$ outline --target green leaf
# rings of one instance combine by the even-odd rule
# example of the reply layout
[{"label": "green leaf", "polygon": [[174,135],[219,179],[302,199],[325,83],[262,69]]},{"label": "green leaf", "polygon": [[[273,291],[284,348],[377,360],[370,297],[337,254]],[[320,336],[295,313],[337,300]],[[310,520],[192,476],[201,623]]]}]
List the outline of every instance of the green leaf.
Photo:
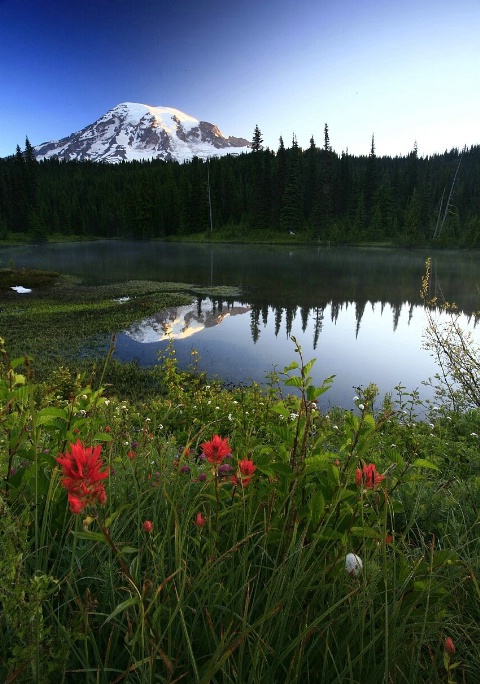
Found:
[{"label": "green leaf", "polygon": [[325,500],[323,495],[321,491],[316,491],[311,497],[308,502],[308,506],[312,523],[316,526],[319,522],[325,510]]},{"label": "green leaf", "polygon": [[37,414],[36,421],[36,425],[54,425],[58,418],[66,422],[68,419],[68,415],[66,410],[64,409],[52,407],[48,407],[40,410]]},{"label": "green leaf", "polygon": [[14,369],[25,362],[25,357],[18,357],[10,361],[10,366],[13,370]]},{"label": "green leaf", "polygon": [[300,368],[297,362],[295,361],[288,366],[287,366],[283,369],[283,373],[287,373],[292,370]]},{"label": "green leaf", "polygon": [[302,386],[303,381],[301,377],[297,377],[295,376],[287,379],[284,383],[287,386],[291,386],[299,388]]},{"label": "green leaf", "polygon": [[123,511],[132,507],[132,504],[124,504],[124,505],[119,508],[119,509],[115,511],[106,519],[105,524],[105,528],[109,528],[112,523]]},{"label": "green leaf", "polygon": [[140,599],[136,596],[134,596],[117,605],[113,612],[108,615],[105,620],[104,625],[115,617],[115,616],[124,611],[131,606],[137,605]]},{"label": "green leaf", "polygon": [[411,465],[412,467],[425,468],[434,470],[438,471],[440,470],[437,465],[425,459],[419,458],[421,459],[416,459]]},{"label": "green leaf", "polygon": [[58,417],[62,418],[66,417],[67,413],[66,409],[59,408],[55,407],[47,407],[42,409],[37,412],[37,421],[39,417]]},{"label": "green leaf", "polygon": [[138,549],[127,545],[119,548],[118,551],[120,555],[137,553]]},{"label": "green leaf", "polygon": [[79,531],[77,532],[72,532],[73,535],[78,538],[98,542],[104,542],[106,541],[104,536],[101,532]]},{"label": "green leaf", "polygon": [[280,402],[271,407],[271,411],[278,414],[282,415],[286,417],[290,414],[290,410],[289,410],[283,405],[284,404]]},{"label": "green leaf", "polygon": [[433,566],[437,568],[445,564],[451,565],[455,564],[459,562],[459,555],[455,550],[451,549],[441,549],[434,552],[433,559]]},{"label": "green leaf", "polygon": [[327,470],[331,463],[331,457],[330,453],[325,453],[327,454],[308,457],[305,460],[305,464],[306,472],[309,473],[320,471]]},{"label": "green leaf", "polygon": [[93,438],[94,441],[101,442],[108,442],[112,441],[112,437],[110,434],[104,433],[96,433]]}]

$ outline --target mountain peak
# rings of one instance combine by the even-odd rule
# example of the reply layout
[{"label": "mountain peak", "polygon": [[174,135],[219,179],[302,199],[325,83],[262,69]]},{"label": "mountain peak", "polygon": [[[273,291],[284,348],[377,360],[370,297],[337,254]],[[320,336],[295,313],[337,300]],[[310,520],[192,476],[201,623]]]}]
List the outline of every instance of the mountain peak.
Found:
[{"label": "mountain peak", "polygon": [[196,156],[204,159],[209,157],[240,153],[249,151],[251,144],[245,138],[225,137],[216,125],[196,119],[176,109],[162,106],[152,106],[138,103],[124,102],[112,108],[91,125],[58,141],[47,142],[34,147],[36,158],[40,160],[54,157],[67,160],[88,160],[115,163],[125,161],[159,159],[170,161],[186,162]]}]

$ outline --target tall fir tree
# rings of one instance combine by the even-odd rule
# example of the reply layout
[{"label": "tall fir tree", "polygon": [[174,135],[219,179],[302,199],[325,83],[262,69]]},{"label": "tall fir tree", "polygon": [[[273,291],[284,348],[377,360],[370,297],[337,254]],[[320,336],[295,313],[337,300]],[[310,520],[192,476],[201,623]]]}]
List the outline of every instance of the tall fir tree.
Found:
[{"label": "tall fir tree", "polygon": [[302,209],[301,165],[301,154],[295,134],[292,141],[292,148],[288,151],[287,160],[287,172],[284,191],[281,208],[280,219],[281,228],[291,233],[295,233],[301,229],[303,220]]},{"label": "tall fir tree", "polygon": [[260,130],[257,124],[255,127],[253,136],[252,141],[252,151],[255,152],[259,152],[264,149],[263,148],[263,138]]},{"label": "tall fir tree", "polygon": [[320,166],[315,202],[313,212],[313,222],[317,238],[323,241],[329,241],[331,238],[331,232],[333,217],[333,211],[334,207],[333,202],[334,170],[334,155],[331,148],[328,127],[327,123],[325,123],[324,130],[324,144],[319,156]]},{"label": "tall fir tree", "polygon": [[367,225],[369,223],[373,215],[374,207],[374,199],[377,188],[377,160],[376,156],[374,135],[372,134],[371,146],[370,153],[368,157],[365,176],[364,193],[365,212]]}]

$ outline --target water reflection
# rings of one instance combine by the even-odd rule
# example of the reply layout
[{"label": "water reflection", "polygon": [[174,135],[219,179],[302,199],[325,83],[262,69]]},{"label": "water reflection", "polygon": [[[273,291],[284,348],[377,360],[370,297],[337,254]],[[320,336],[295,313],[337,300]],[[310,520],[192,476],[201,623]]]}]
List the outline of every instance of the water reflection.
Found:
[{"label": "water reflection", "polygon": [[[145,319],[117,338],[116,357],[125,360],[137,359],[141,365],[156,365],[159,355],[166,350],[169,330],[175,337],[175,351],[181,368],[189,367],[193,348],[200,354],[199,369],[228,383],[257,382],[263,384],[269,371],[281,370],[295,358],[293,334],[301,346],[306,359],[316,357],[317,361],[313,369],[313,381],[318,384],[329,375],[336,375],[332,389],[324,398],[325,402],[351,408],[356,387],[374,382],[378,385],[381,395],[392,392],[397,385],[403,385],[410,391],[418,389],[422,398],[432,397],[432,392],[421,384],[437,372],[434,360],[421,346],[422,334],[426,324],[424,307],[407,302],[403,305],[381,302],[330,302],[318,307],[271,305],[265,302],[246,302],[235,300],[198,298],[191,306],[171,309],[152,319]],[[465,327],[474,328],[474,320],[463,316],[461,322]]]},{"label": "water reflection", "polygon": [[218,303],[209,299],[205,301],[200,297],[195,304],[183,306],[167,308],[150,317],[137,322],[124,333],[133,340],[140,343],[148,343],[161,342],[167,340],[178,340],[185,339],[208,328],[218,325],[228,316],[248,313],[250,307],[222,301]]},{"label": "water reflection", "polygon": [[306,359],[318,357],[314,369],[314,382],[319,383],[332,373],[337,375],[327,400],[352,408],[353,387],[375,382],[383,394],[401,383],[409,389],[422,388],[421,383],[438,371],[430,355],[422,347],[422,336],[426,323],[420,297],[420,288],[427,257],[431,257],[430,297],[444,295],[464,313],[460,323],[479,334],[470,312],[478,310],[479,252],[435,252],[419,250],[370,249],[237,245],[101,242],[0,249],[0,262],[5,265],[13,258],[18,267],[33,267],[57,270],[79,276],[84,284],[102,284],[132,280],[149,280],[190,283],[197,286],[231,285],[241,289],[242,295],[235,298],[197,299],[190,308],[172,309],[137,323],[130,330],[118,335],[116,354],[118,358],[154,365],[160,352],[167,347],[169,336],[175,337],[175,348],[181,367],[189,367],[192,348],[200,352],[200,368],[229,382],[264,381],[266,372],[288,365],[295,356],[291,335],[298,339]]}]

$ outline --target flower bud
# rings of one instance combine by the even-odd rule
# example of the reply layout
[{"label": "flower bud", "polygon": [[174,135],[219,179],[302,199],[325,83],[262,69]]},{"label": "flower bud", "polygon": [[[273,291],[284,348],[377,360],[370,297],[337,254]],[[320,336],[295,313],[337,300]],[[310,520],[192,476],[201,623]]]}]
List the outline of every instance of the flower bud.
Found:
[{"label": "flower bud", "polygon": [[451,637],[447,637],[444,642],[444,649],[446,653],[450,656],[454,655],[456,649],[453,641]]},{"label": "flower bud", "polygon": [[357,577],[361,572],[363,568],[363,563],[360,557],[353,553],[349,553],[346,557],[345,564],[345,568],[350,577]]}]

